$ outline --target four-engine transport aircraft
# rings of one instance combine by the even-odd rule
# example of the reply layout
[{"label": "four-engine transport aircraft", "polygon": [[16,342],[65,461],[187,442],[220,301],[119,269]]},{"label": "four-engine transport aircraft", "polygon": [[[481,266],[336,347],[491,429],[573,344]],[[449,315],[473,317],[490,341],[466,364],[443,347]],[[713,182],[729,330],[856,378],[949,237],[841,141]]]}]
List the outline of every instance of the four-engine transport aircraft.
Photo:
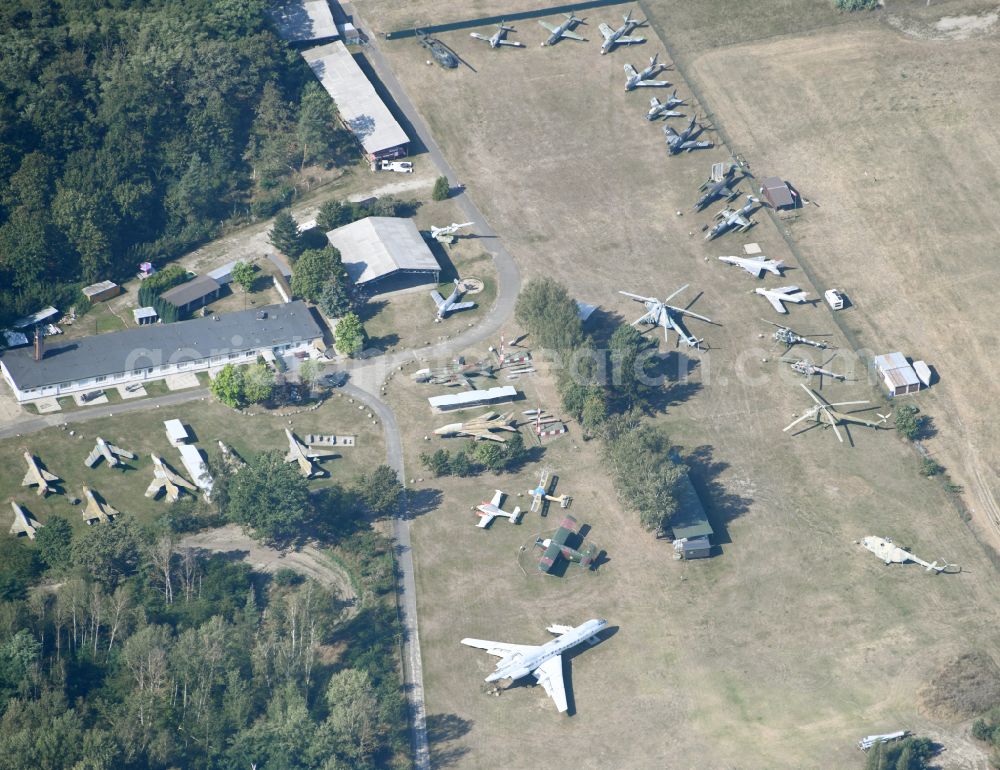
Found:
[{"label": "four-engine transport aircraft", "polygon": [[667,87],[673,85],[668,81],[662,81],[653,79],[661,72],[667,69],[669,65],[658,63],[658,53],[649,59],[649,65],[641,71],[637,71],[634,66],[629,63],[624,64],[624,70],[626,74],[625,90],[630,91],[640,87]]},{"label": "four-engine transport aircraft", "polygon": [[623,17],[624,23],[615,30],[605,23],[599,24],[599,29],[604,39],[601,48],[601,55],[607,54],[619,45],[640,44],[646,42],[644,37],[631,37],[630,33],[637,28],[646,24],[646,20],[631,20],[631,8]]},{"label": "four-engine transport aircraft", "polygon": [[748,257],[728,256],[720,256],[719,260],[731,265],[739,267],[757,278],[761,278],[765,271],[781,277],[784,266],[783,261],[779,260],[768,259],[763,256]]},{"label": "four-engine transport aircraft", "polygon": [[508,686],[519,679],[532,673],[555,703],[559,712],[564,713],[569,709],[563,676],[562,654],[583,642],[595,645],[600,641],[597,636],[607,625],[607,621],[602,619],[591,619],[576,627],[553,624],[546,629],[559,637],[539,646],[514,644],[471,638],[462,639],[461,644],[486,650],[489,654],[502,658],[497,662],[495,671],[484,679],[488,683],[509,680]]},{"label": "four-engine transport aircraft", "polygon": [[26,451],[23,455],[28,467],[27,472],[22,481],[22,486],[37,486],[37,491],[38,496],[44,497],[50,492],[55,491],[48,482],[54,482],[60,480],[58,476],[43,469],[39,466],[38,462],[31,453]]},{"label": "four-engine transport aircraft", "polygon": [[543,46],[551,46],[556,44],[562,38],[567,38],[579,41],[586,41],[586,39],[573,31],[577,24],[585,23],[585,20],[571,13],[569,14],[562,14],[568,19],[557,26],[541,20],[537,22],[551,33],[547,39],[540,44]]},{"label": "four-engine transport aircraft", "polygon": [[510,41],[506,39],[506,32],[516,32],[515,28],[507,26],[502,21],[498,26],[497,30],[491,37],[487,37],[475,32],[469,34],[476,39],[482,40],[489,43],[491,48],[495,49],[503,46],[518,47],[524,47],[523,43],[516,41]]}]

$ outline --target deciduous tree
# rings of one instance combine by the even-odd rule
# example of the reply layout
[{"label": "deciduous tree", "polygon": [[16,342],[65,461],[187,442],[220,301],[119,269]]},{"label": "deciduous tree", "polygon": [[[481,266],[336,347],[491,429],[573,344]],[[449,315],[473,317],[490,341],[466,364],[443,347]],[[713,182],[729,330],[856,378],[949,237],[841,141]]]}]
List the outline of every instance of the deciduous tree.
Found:
[{"label": "deciduous tree", "polygon": [[306,480],[299,474],[297,466],[285,463],[279,452],[266,452],[250,458],[247,465],[230,479],[226,515],[230,520],[241,525],[262,541],[284,546],[304,536],[304,530],[312,513]]},{"label": "deciduous tree", "polygon": [[353,356],[362,349],[366,337],[363,325],[357,315],[352,312],[344,315],[337,324],[335,331],[335,341],[337,350],[349,356]]}]

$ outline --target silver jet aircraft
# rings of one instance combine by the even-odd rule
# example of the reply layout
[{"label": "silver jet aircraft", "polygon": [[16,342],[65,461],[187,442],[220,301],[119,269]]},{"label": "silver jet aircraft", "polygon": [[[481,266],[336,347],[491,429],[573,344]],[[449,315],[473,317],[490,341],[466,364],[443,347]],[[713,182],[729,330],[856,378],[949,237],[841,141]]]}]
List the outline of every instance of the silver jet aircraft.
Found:
[{"label": "silver jet aircraft", "polygon": [[784,268],[784,264],[782,260],[777,260],[769,259],[763,256],[748,257],[728,256],[720,256],[718,259],[724,262],[741,268],[750,274],[758,278],[762,277],[765,271],[781,277]]},{"label": "silver jet aircraft", "polygon": [[757,222],[749,218],[754,206],[759,203],[759,199],[748,195],[746,205],[740,209],[735,210],[728,207],[718,212],[715,217],[719,221],[705,236],[705,240],[711,240],[733,229],[744,232],[750,229]]},{"label": "silver jet aircraft", "polygon": [[554,45],[562,38],[567,38],[580,41],[587,41],[585,38],[572,31],[577,24],[584,23],[584,20],[571,13],[565,15],[567,20],[556,26],[542,20],[537,22],[551,33],[549,37],[540,44],[543,46],[550,46]]},{"label": "silver jet aircraft", "polygon": [[669,154],[674,155],[684,151],[711,148],[714,144],[708,140],[698,141],[694,138],[702,132],[703,127],[698,124],[695,116],[692,116],[688,126],[679,133],[669,125],[664,127],[667,147]]},{"label": "silver jet aircraft", "polygon": [[650,100],[650,108],[646,115],[647,120],[652,121],[660,117],[666,118],[675,117],[682,117],[683,113],[674,111],[673,108],[679,106],[686,105],[686,100],[678,98],[675,90],[672,95],[662,102],[654,96]]},{"label": "silver jet aircraft", "polygon": [[671,306],[667,304],[671,299],[686,289],[688,285],[684,285],[662,301],[655,298],[641,296],[623,291],[618,292],[644,304],[648,312],[630,325],[634,326],[641,324],[657,325],[663,327],[665,340],[669,339],[668,333],[671,329],[676,332],[680,340],[690,347],[698,348],[703,341],[690,335],[683,324],[682,316],[690,316],[711,323],[716,323],[708,318],[679,307]]},{"label": "silver jet aircraft", "polygon": [[645,42],[645,38],[639,37],[629,37],[630,33],[637,28],[646,24],[646,20],[631,20],[631,9],[623,17],[624,22],[621,26],[614,30],[604,23],[599,24],[599,29],[604,39],[601,48],[601,55],[609,53],[618,45],[633,44],[640,44]]},{"label": "silver jet aircraft", "polygon": [[701,185],[699,190],[703,193],[694,206],[695,211],[701,211],[710,203],[717,199],[724,198],[728,201],[734,199],[739,193],[734,189],[739,180],[734,179],[737,164],[730,163],[722,179],[716,180],[710,179]]},{"label": "silver jet aircraft", "polygon": [[429,293],[437,306],[437,319],[443,319],[450,313],[472,308],[476,306],[476,302],[458,302],[461,286],[460,280],[456,279],[454,281],[455,288],[446,300],[436,289]]},{"label": "silver jet aircraft", "polygon": [[661,72],[667,69],[669,65],[656,62],[659,54],[655,54],[650,58],[648,66],[640,72],[635,69],[633,65],[627,63],[623,66],[627,77],[626,78],[625,90],[630,91],[640,87],[667,87],[673,85],[668,81],[659,81],[653,79]]},{"label": "silver jet aircraft", "polygon": [[515,28],[507,26],[502,22],[498,26],[497,31],[490,37],[486,37],[478,33],[470,33],[471,37],[488,42],[491,48],[495,49],[502,46],[519,47],[524,47],[523,43],[516,41],[508,41],[506,38],[506,32],[516,32]]},{"label": "silver jet aircraft", "polygon": [[486,683],[509,680],[509,684],[532,673],[555,703],[559,712],[564,713],[569,709],[563,676],[562,654],[583,642],[595,645],[601,640],[596,637],[607,625],[607,621],[602,619],[591,619],[576,627],[561,625],[551,625],[546,629],[559,637],[539,646],[512,644],[472,638],[463,638],[461,644],[486,650],[490,654],[501,658],[496,665],[496,670],[485,678]]}]

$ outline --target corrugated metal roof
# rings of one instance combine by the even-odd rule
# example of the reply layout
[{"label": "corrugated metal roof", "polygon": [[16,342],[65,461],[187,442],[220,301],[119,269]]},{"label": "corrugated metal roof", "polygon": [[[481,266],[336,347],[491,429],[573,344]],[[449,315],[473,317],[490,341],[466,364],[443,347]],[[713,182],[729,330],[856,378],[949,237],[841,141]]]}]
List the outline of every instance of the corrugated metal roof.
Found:
[{"label": "corrugated metal roof", "polygon": [[338,32],[327,0],[285,0],[274,5],[269,11],[279,36],[285,40],[296,42],[305,42],[338,37]]},{"label": "corrugated metal roof", "polygon": [[19,319],[12,324],[14,329],[22,329],[31,326],[37,325],[59,314],[59,312],[55,307],[49,306],[37,312]]},{"label": "corrugated metal roof", "polygon": [[886,380],[892,390],[907,388],[915,385],[919,386],[920,381],[914,369],[901,352],[894,352],[875,357],[876,366]]},{"label": "corrugated metal roof", "polygon": [[342,119],[359,140],[367,153],[371,155],[408,143],[409,139],[390,112],[342,41],[332,43],[304,51],[302,55],[335,103]]},{"label": "corrugated metal roof", "polygon": [[458,393],[431,397],[427,398],[433,408],[452,408],[463,405],[468,405],[507,398],[513,398],[518,394],[514,386],[501,386],[484,390],[466,391]]},{"label": "corrugated metal roof", "polygon": [[894,352],[888,354],[880,355],[875,358],[875,364],[880,370],[885,371],[909,366],[906,357],[900,352]]},{"label": "corrugated metal roof", "polygon": [[352,281],[357,285],[382,278],[398,271],[439,271],[440,267],[412,219],[387,217],[368,217],[327,233],[328,241],[341,252],[343,263]]},{"label": "corrugated metal roof", "polygon": [[[132,329],[65,341],[60,344],[46,345],[42,361],[34,361],[32,348],[5,351],[0,358],[20,390],[111,375],[143,368],[200,360],[213,355],[225,355],[229,352],[276,346],[302,340],[313,340],[323,335],[304,302],[294,302],[168,324],[151,324]],[[266,313],[266,318],[258,318],[260,313]]]},{"label": "corrugated metal roof", "polygon": [[206,275],[216,280],[221,285],[229,283],[232,279],[232,271],[239,260],[233,260],[222,265],[208,272]]}]

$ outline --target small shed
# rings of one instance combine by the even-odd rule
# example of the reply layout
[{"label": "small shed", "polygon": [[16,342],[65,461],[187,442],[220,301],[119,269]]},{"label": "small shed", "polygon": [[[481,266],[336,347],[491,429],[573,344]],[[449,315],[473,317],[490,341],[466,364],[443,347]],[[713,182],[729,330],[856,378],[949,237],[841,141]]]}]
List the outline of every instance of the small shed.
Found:
[{"label": "small shed", "polygon": [[232,282],[232,271],[239,260],[233,260],[218,267],[208,272],[207,276],[212,278],[221,286],[227,285]]},{"label": "small shed", "polygon": [[902,353],[898,352],[888,353],[875,357],[875,367],[884,384],[888,391],[889,396],[893,397],[917,392],[920,388],[920,381],[913,367]]},{"label": "small shed", "polygon": [[181,313],[188,313],[197,308],[205,305],[218,297],[222,287],[217,280],[208,275],[197,276],[192,280],[174,287],[162,293],[160,299],[174,306]]},{"label": "small shed", "polygon": [[359,44],[361,41],[361,32],[350,22],[346,22],[337,26],[341,37],[341,38],[345,44],[350,45]]},{"label": "small shed", "polygon": [[189,435],[181,420],[177,419],[165,420],[164,425],[168,439],[173,446],[180,446],[187,442]]},{"label": "small shed", "polygon": [[109,280],[108,280],[85,287],[81,290],[84,295],[91,303],[95,303],[105,301],[119,295],[122,290],[119,285]]},{"label": "small shed", "polygon": [[158,315],[154,307],[143,307],[139,308],[133,309],[134,322],[138,325],[155,324],[158,319]]},{"label": "small shed", "polygon": [[40,325],[54,317],[59,315],[59,311],[55,307],[47,306],[41,310],[17,320],[12,324],[13,328],[19,330],[30,328]]},{"label": "small shed", "polygon": [[774,176],[765,178],[761,183],[760,192],[772,207],[777,210],[797,207],[797,197],[785,181],[778,177]]},{"label": "small shed", "polygon": [[913,362],[913,368],[918,378],[924,387],[930,387],[933,378],[933,374],[930,368],[926,362],[921,360]]}]

